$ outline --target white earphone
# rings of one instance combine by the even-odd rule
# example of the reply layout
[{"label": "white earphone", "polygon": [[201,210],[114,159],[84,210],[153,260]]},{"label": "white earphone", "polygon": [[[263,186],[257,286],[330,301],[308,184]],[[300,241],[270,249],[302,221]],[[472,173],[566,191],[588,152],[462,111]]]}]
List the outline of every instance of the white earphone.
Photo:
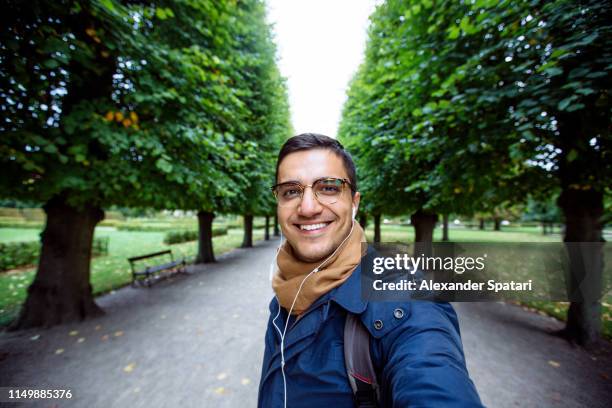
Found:
[{"label": "white earphone", "polygon": [[354,205],[352,208],[352,219],[354,220],[356,216],[357,212],[357,209]]}]

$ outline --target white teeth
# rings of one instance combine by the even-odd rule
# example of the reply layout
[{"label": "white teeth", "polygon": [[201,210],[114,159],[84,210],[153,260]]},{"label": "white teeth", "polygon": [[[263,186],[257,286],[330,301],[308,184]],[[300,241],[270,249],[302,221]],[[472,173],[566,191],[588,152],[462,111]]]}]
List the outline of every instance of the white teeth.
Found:
[{"label": "white teeth", "polygon": [[320,224],[304,225],[300,225],[300,229],[305,230],[314,230],[322,228],[328,225],[330,223],[318,223]]}]

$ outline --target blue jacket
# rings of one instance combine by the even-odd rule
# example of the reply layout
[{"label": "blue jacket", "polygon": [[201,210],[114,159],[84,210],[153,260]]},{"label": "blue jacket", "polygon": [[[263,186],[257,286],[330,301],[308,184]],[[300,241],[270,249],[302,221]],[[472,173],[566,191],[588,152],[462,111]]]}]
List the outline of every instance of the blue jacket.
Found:
[{"label": "blue jacket", "polygon": [[[352,391],[348,380],[344,361],[343,336],[345,317],[348,312],[358,314],[371,336],[370,348],[381,392],[382,407],[483,407],[467,371],[456,313],[450,304],[429,301],[393,302],[368,302],[361,299],[360,265],[348,280],[315,301],[297,322],[291,317],[285,339],[285,370],[288,408],[313,407],[342,408],[354,407]],[[281,372],[280,336],[272,322],[280,306],[274,297],[269,308],[271,313],[265,338],[265,350],[259,389],[258,408],[283,408],[283,378]],[[283,331],[286,319],[286,311],[283,307],[275,324]]]}]

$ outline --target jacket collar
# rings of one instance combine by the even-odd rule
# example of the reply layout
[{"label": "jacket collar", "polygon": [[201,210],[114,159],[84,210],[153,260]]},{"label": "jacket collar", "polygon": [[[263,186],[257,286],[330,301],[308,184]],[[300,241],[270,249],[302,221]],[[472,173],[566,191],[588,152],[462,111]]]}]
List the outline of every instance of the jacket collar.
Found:
[{"label": "jacket collar", "polygon": [[362,314],[366,309],[369,301],[362,299],[361,276],[361,269],[365,259],[375,255],[375,253],[372,247],[368,246],[367,253],[348,279],[343,284],[329,292],[330,294],[330,300],[332,300],[349,312],[355,314]]}]

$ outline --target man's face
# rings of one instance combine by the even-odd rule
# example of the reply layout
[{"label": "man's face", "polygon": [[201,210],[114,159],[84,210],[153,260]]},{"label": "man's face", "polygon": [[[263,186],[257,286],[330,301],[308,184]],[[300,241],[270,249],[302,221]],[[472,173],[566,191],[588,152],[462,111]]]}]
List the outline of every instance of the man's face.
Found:
[{"label": "man's face", "polygon": [[[306,188],[303,194],[302,200],[297,202],[295,206],[277,208],[279,223],[283,233],[291,245],[297,257],[303,261],[314,262],[329,256],[342,242],[348,236],[352,223],[352,207],[358,208],[360,196],[357,192],[352,198],[350,186],[346,185],[338,201],[332,204],[324,205],[318,201],[311,188]],[[315,149],[304,151],[295,152],[286,156],[279,165],[277,183],[296,181],[304,185],[309,185],[318,179],[328,177],[348,179],[348,175],[344,167],[342,159],[330,150],[322,149]],[[324,227],[313,230],[304,230],[301,225],[325,224]]]}]

